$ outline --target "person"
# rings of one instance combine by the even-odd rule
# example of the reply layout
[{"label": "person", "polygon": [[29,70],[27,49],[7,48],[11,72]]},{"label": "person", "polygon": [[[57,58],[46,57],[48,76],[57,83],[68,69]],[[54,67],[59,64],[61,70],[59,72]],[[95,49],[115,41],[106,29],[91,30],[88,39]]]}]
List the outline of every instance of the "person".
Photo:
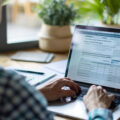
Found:
[{"label": "person", "polygon": [[[63,97],[71,96],[76,96],[80,91],[80,87],[70,79],[68,78],[62,78],[49,83],[39,90],[35,90],[35,88],[31,86],[25,81],[25,77],[16,73],[15,71],[10,70],[6,70],[2,68],[0,68],[0,119],[3,120],[53,120],[53,114],[48,111],[47,108],[47,103],[45,99],[46,98],[48,102],[57,100]],[[83,99],[86,106],[90,112],[89,115],[89,120],[112,120],[112,112],[108,109],[110,105],[114,98],[114,96],[112,95],[108,95],[107,93],[102,87],[93,85],[95,86],[90,87],[89,91],[88,92],[84,97]],[[60,88],[67,86],[71,88],[67,90],[65,90]]]}]

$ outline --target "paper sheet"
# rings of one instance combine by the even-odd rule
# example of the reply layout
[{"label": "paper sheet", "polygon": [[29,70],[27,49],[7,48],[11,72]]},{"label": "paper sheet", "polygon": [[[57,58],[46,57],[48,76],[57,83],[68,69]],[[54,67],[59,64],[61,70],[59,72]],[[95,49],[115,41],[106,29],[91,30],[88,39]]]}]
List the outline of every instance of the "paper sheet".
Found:
[{"label": "paper sheet", "polygon": [[56,72],[61,74],[65,74],[65,72],[67,64],[67,60],[63,60],[61,61],[55,62],[45,65],[44,67]]}]

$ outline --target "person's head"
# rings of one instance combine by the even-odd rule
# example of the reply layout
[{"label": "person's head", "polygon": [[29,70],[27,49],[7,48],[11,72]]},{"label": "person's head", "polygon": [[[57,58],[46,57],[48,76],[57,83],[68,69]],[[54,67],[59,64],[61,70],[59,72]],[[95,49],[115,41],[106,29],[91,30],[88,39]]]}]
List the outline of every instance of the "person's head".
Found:
[{"label": "person's head", "polygon": [[0,0],[0,22],[1,24],[2,14],[2,0]]}]

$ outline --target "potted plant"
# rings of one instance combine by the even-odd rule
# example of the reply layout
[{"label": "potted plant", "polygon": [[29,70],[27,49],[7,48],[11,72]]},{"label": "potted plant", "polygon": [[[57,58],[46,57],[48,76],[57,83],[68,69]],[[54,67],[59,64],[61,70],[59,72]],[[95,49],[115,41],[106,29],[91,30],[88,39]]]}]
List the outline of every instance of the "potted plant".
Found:
[{"label": "potted plant", "polygon": [[83,1],[78,1],[76,2],[76,6],[80,7],[79,8],[79,12],[82,16],[84,19],[86,16],[90,16],[90,18],[99,18],[103,24],[110,25],[119,25],[120,23],[119,19],[120,20],[119,16],[120,14],[120,1],[118,0],[85,0]]},{"label": "potted plant", "polygon": [[46,0],[42,1],[40,0],[40,1],[36,8],[38,15],[42,21],[43,22],[42,25],[40,32],[40,38],[39,45],[42,50],[53,52],[64,52],[68,51],[70,46],[72,35],[70,29],[70,25],[74,20],[77,16],[77,11],[74,7],[74,5],[70,3],[68,4],[66,0]]}]

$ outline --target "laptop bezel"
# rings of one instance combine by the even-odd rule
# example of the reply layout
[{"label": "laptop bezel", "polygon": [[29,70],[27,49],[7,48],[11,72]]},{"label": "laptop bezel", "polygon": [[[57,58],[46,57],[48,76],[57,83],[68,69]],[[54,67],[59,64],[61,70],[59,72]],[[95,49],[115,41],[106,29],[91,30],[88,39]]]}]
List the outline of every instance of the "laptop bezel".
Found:
[{"label": "laptop bezel", "polygon": [[[120,29],[114,28],[107,28],[103,27],[89,26],[81,25],[77,25],[75,26],[74,35],[76,30],[76,29],[80,29],[93,30],[99,31],[112,32],[120,33]],[[67,64],[65,73],[65,77],[69,76],[68,75],[68,72],[71,58],[73,45],[73,40],[72,38],[71,46],[69,52]],[[109,91],[117,93],[120,93],[120,89],[115,88],[117,89],[111,87],[101,86],[103,87]],[[80,85],[84,86],[89,88],[92,84],[93,86],[93,84],[81,82],[74,80],[72,81],[74,81]]]}]

